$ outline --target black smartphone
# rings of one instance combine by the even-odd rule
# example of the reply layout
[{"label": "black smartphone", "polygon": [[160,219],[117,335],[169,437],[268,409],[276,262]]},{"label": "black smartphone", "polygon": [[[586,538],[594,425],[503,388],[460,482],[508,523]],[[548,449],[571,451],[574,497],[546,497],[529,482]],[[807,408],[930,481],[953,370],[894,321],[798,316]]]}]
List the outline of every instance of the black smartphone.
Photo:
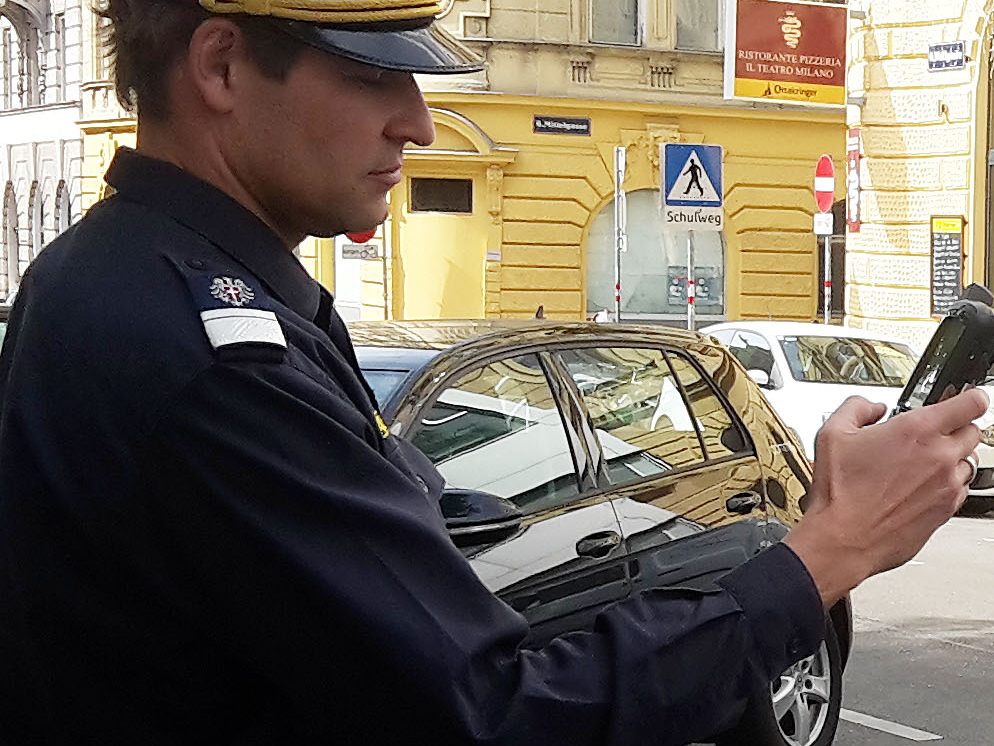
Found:
[{"label": "black smartphone", "polygon": [[953,305],[948,314],[941,322],[902,393],[892,415],[939,402],[969,387],[985,382],[994,360],[994,309],[985,303],[969,300],[962,300]]}]

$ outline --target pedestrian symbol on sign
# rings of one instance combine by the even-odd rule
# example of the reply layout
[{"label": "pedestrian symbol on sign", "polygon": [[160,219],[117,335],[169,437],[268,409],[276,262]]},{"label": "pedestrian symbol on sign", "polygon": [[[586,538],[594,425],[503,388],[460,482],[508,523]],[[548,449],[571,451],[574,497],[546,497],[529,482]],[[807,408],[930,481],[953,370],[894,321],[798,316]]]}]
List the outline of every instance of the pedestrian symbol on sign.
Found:
[{"label": "pedestrian symbol on sign", "polygon": [[689,194],[691,188],[695,188],[699,191],[699,196],[703,197],[704,191],[700,183],[700,174],[702,170],[698,164],[692,158],[689,162],[687,170],[683,175],[685,176],[689,174],[691,178],[690,179],[687,187],[684,191],[684,195]]},{"label": "pedestrian symbol on sign", "polygon": [[675,182],[669,192],[666,200],[668,204],[677,204],[691,202],[696,206],[715,205],[720,205],[722,200],[703,166],[696,150],[691,150]]}]

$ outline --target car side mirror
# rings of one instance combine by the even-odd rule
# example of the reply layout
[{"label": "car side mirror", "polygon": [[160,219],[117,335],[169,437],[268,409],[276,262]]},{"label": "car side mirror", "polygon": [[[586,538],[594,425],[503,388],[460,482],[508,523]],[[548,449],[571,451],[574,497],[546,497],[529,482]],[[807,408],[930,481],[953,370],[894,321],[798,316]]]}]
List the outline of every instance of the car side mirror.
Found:
[{"label": "car side mirror", "polygon": [[475,490],[456,488],[445,488],[440,499],[440,505],[448,533],[455,544],[460,547],[497,543],[515,534],[521,526],[523,515],[521,511],[513,502],[491,494]]},{"label": "car side mirror", "polygon": [[757,369],[749,369],[746,374],[762,388],[772,388],[770,374],[765,371]]}]

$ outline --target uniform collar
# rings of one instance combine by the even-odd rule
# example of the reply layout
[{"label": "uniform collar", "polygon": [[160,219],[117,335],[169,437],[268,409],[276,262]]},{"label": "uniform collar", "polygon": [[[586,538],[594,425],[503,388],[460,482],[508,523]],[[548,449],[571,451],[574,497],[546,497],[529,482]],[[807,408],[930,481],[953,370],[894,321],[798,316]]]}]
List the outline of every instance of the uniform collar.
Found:
[{"label": "uniform collar", "polygon": [[129,148],[121,147],[117,152],[105,176],[105,181],[124,199],[136,202],[166,215],[202,236],[241,264],[269,288],[272,293],[295,312],[309,320],[314,319],[319,307],[320,288],[278,236],[254,214],[224,192],[170,163],[145,156]]}]

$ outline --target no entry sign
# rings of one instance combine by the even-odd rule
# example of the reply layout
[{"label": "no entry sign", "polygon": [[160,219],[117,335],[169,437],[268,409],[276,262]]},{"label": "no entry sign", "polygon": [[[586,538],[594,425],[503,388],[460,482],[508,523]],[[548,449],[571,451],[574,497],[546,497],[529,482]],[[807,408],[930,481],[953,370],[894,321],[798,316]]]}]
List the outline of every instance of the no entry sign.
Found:
[{"label": "no entry sign", "polygon": [[818,211],[824,213],[829,212],[834,201],[835,189],[835,169],[832,159],[827,155],[822,155],[817,162],[814,184],[815,194]]},{"label": "no entry sign", "polygon": [[364,231],[345,232],[346,237],[357,244],[363,244],[368,242],[375,236],[376,230],[375,228]]}]

